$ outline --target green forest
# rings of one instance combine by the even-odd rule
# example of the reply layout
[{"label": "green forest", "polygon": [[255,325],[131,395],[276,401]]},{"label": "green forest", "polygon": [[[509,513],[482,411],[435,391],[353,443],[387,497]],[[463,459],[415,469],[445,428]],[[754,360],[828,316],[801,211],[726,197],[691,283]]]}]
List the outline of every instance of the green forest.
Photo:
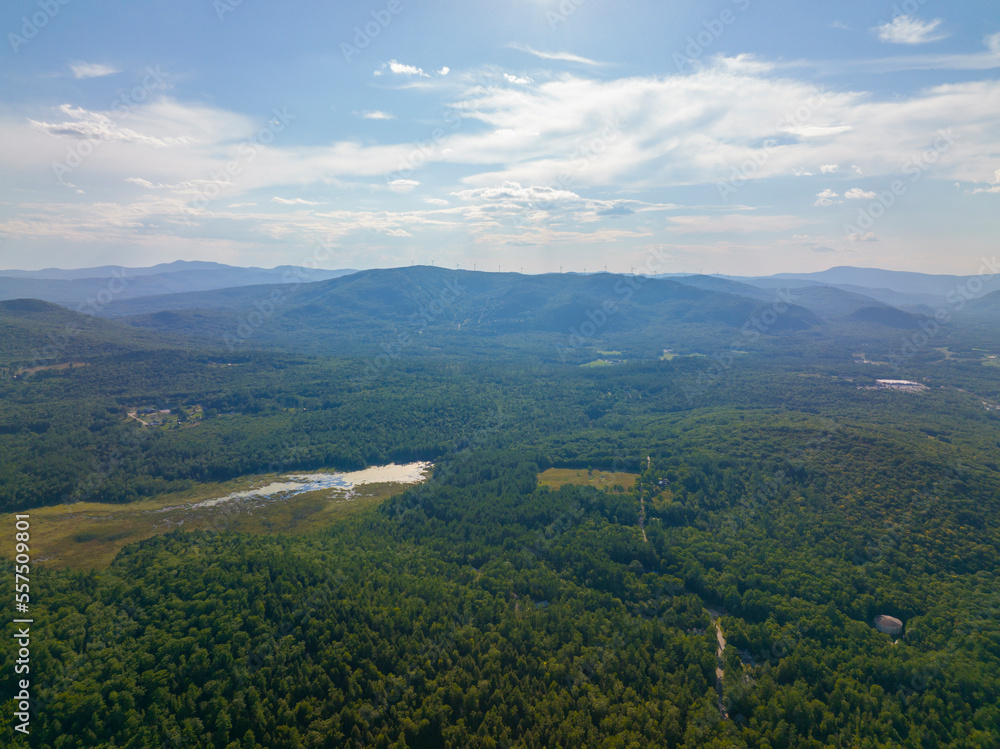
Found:
[{"label": "green forest", "polygon": [[[969,355],[913,357],[898,371],[858,362],[830,343],[728,356],[615,356],[608,366],[578,366],[616,351],[612,335],[562,361],[545,336],[505,340],[493,357],[438,339],[372,366],[372,357],[295,352],[262,346],[234,352],[142,331],[117,337],[117,323],[94,321],[52,360],[70,367],[27,368],[23,339],[8,357],[0,384],[0,504],[12,539],[14,513],[80,501],[119,504],[178,494],[204,483],[299,470],[347,470],[422,459],[435,464],[430,480],[310,533],[256,535],[176,529],[124,547],[106,569],[32,565],[32,733],[11,745],[54,748],[547,747],[1000,747],[1000,465],[1000,418],[997,370]],[[540,486],[538,475],[552,467],[634,475],[630,487]],[[15,694],[14,649],[1,648],[2,693]],[[919,380],[927,389],[911,392],[875,387],[886,376]],[[900,618],[905,634],[891,637],[874,629],[876,614]],[[18,334],[23,338],[54,324],[47,308]],[[12,737],[13,700],[3,701],[0,731]]]}]

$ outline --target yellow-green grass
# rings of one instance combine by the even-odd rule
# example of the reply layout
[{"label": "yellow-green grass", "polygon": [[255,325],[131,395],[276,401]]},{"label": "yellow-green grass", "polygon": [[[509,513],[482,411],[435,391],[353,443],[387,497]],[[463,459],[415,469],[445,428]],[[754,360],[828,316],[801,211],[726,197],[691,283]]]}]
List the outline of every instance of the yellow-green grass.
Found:
[{"label": "yellow-green grass", "polygon": [[564,485],[591,486],[600,489],[606,489],[610,490],[617,485],[625,489],[631,489],[639,474],[620,472],[615,472],[581,469],[568,469],[552,468],[538,474],[539,485],[557,489]]},{"label": "yellow-green grass", "polygon": [[[374,506],[406,489],[409,484],[391,483],[359,485],[350,490],[327,489],[299,494],[288,497],[255,498],[230,501],[209,507],[192,508],[197,502],[271,483],[277,474],[244,478],[219,484],[201,484],[186,492],[163,495],[147,500],[126,504],[87,502],[33,509],[21,514],[30,514],[30,546],[33,563],[55,568],[102,569],[108,566],[123,546],[175,529],[227,531],[255,534],[304,533],[332,525],[352,514]],[[2,527],[13,528],[13,513],[6,515]],[[9,558],[5,550],[0,550],[0,555]]]},{"label": "yellow-green grass", "polygon": [[[660,358],[660,360],[667,361],[672,361],[677,358],[690,358],[705,357],[706,355],[701,353],[681,354],[670,352],[669,353],[665,352]],[[733,353],[748,353],[738,351]]]}]

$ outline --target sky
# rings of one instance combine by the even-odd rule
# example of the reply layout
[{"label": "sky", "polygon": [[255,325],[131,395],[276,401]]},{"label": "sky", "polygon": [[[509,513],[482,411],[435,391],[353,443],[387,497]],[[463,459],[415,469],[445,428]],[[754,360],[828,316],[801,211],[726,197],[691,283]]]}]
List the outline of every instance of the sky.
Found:
[{"label": "sky", "polygon": [[419,264],[532,273],[640,269],[749,275],[813,271],[844,265],[937,273],[977,274],[995,254],[1000,200],[1000,5],[994,0],[813,1],[791,0],[469,0],[344,2],[239,0],[5,0],[0,21],[0,268],[143,266],[178,260],[208,260],[243,266],[305,265],[355,269]]}]

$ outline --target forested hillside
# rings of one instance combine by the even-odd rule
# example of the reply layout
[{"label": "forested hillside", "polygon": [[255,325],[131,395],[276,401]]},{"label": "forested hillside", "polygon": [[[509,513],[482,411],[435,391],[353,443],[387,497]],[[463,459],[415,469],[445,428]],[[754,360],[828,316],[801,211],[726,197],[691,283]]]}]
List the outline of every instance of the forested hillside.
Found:
[{"label": "forested hillside", "polygon": [[[424,484],[296,530],[270,515],[262,535],[234,533],[232,524],[201,523],[197,532],[162,524],[120,551],[66,558],[104,560],[87,570],[56,558],[35,560],[32,571],[33,747],[550,747],[554,746],[771,747],[988,747],[1000,744],[1000,593],[995,582],[1000,551],[1000,392],[990,320],[943,328],[942,339],[914,344],[910,329],[819,318],[857,303],[851,296],[823,290],[796,314],[809,326],[762,331],[746,349],[706,342],[703,356],[675,350],[670,337],[760,314],[759,301],[678,284],[642,290],[655,298],[560,352],[561,328],[611,280],[580,278],[559,299],[540,302],[520,316],[489,289],[453,318],[440,317],[406,344],[386,350],[384,332],[410,323],[390,316],[370,330],[360,324],[372,307],[336,333],[352,355],[305,355],[260,341],[232,352],[197,329],[187,339],[32,302],[2,303],[8,351],[0,387],[0,501],[6,513],[84,501],[96,512],[150,498],[149,516],[208,485],[304,470],[344,470],[419,460],[434,462],[433,477]],[[74,334],[40,366],[25,367],[24,355],[70,323]],[[733,302],[679,324],[686,296],[709,293]],[[539,484],[538,474],[553,467],[583,479],[555,489]],[[464,346],[468,314],[489,297],[482,329]],[[892,638],[872,626],[876,615],[898,617],[905,630]],[[3,690],[13,690],[13,650],[0,650]],[[100,546],[105,536],[82,531],[73,542]],[[10,736],[13,708],[6,701],[0,726]],[[426,290],[417,277],[403,311]]]}]

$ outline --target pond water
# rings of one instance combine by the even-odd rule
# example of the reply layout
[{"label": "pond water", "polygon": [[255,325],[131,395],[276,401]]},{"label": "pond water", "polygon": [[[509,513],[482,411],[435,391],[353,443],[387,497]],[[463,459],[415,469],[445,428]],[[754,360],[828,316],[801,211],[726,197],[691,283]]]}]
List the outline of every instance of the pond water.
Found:
[{"label": "pond water", "polygon": [[230,493],[222,497],[201,501],[189,507],[194,508],[211,507],[231,501],[253,498],[266,498],[280,495],[285,497],[306,492],[328,489],[342,490],[348,493],[356,487],[367,484],[386,483],[414,484],[423,481],[432,464],[428,462],[416,462],[408,464],[391,464],[383,466],[375,466],[353,472],[335,473],[321,472],[283,475],[281,480],[253,489]]}]

